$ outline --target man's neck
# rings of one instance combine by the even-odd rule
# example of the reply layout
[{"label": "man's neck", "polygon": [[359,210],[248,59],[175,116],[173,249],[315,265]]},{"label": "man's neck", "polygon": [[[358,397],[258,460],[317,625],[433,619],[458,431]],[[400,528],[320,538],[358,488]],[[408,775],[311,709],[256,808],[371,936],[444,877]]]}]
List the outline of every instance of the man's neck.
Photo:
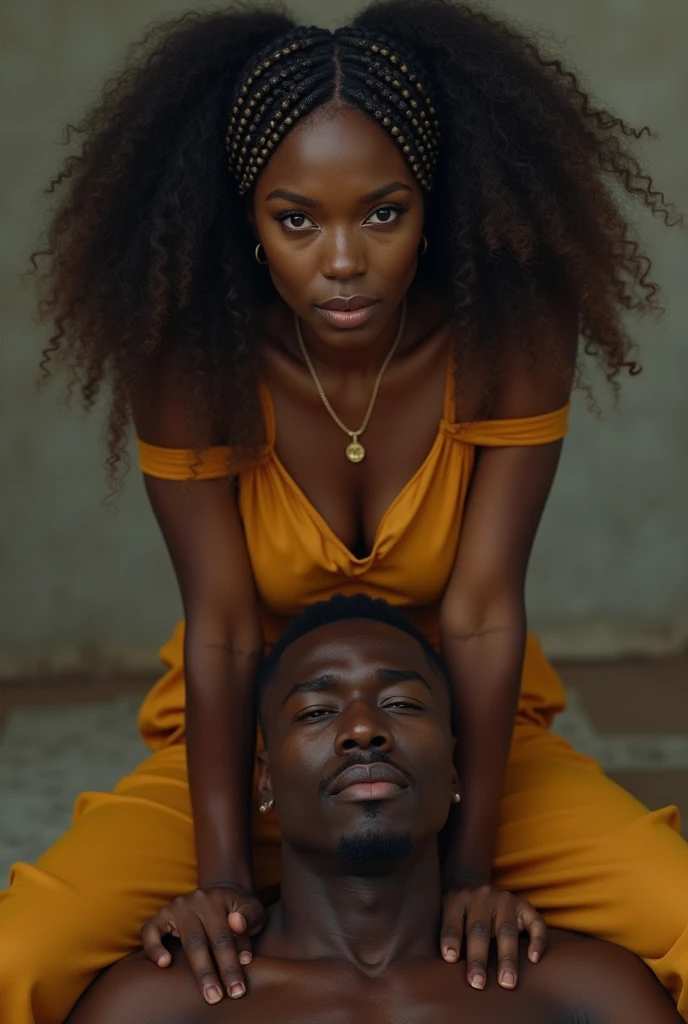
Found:
[{"label": "man's neck", "polygon": [[438,853],[434,843],[417,856],[411,856],[384,874],[356,874],[351,867],[332,858],[317,858],[295,850],[284,842],[282,857],[282,898],[274,909],[260,945],[260,952],[266,955],[291,959],[322,959],[331,957],[350,960],[366,972],[377,974],[397,960],[436,956],[441,912],[441,885]]}]

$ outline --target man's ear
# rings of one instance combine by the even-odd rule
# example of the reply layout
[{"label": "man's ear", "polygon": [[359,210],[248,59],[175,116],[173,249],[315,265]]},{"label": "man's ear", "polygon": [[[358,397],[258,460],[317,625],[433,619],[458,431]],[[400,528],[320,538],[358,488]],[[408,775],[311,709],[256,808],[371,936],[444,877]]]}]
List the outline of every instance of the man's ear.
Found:
[{"label": "man's ear", "polygon": [[260,802],[264,802],[273,798],[272,784],[269,763],[269,756],[266,750],[259,750],[256,755],[258,773],[257,786]]},{"label": "man's ear", "polygon": [[455,798],[457,794],[460,800],[461,791],[458,773],[455,767],[452,770],[451,782],[452,792],[452,797],[454,802],[456,803],[460,802]]}]

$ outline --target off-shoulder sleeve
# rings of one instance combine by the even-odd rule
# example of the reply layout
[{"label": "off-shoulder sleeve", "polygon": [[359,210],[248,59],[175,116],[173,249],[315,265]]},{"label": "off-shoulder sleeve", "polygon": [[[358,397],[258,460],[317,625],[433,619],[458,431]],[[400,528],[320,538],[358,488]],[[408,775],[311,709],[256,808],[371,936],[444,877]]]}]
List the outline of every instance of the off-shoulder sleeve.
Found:
[{"label": "off-shoulder sleeve", "polygon": [[524,446],[550,443],[562,439],[567,433],[570,402],[564,406],[547,414],[517,419],[501,419],[452,424],[449,429],[457,439],[478,446]]},{"label": "off-shoulder sleeve", "polygon": [[230,448],[226,446],[218,446],[206,448],[197,452],[192,449],[179,449],[155,446],[137,438],[138,464],[143,473],[158,478],[172,480],[205,480],[222,478],[231,475],[230,458]]}]

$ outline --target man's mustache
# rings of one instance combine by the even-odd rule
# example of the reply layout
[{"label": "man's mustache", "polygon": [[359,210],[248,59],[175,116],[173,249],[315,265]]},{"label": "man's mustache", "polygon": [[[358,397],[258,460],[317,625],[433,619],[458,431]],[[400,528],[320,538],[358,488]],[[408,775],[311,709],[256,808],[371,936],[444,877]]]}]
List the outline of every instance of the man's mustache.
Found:
[{"label": "man's mustache", "polygon": [[321,780],[318,786],[318,792],[321,797],[325,795],[336,778],[343,772],[354,766],[361,765],[370,765],[376,763],[387,763],[401,773],[408,780],[410,787],[415,787],[415,777],[405,768],[383,751],[374,751],[368,752],[358,751],[353,752],[338,765],[338,767]]}]

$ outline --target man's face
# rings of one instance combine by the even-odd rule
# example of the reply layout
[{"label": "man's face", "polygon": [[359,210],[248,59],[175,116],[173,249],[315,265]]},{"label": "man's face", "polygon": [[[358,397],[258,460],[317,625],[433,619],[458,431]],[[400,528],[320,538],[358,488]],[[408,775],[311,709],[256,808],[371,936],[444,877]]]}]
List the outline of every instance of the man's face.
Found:
[{"label": "man's face", "polygon": [[262,791],[273,795],[283,837],[292,847],[311,852],[338,853],[347,860],[384,862],[406,856],[416,841],[437,835],[446,822],[455,785],[448,687],[415,638],[387,624],[368,620],[345,620],[317,628],[291,645],[281,657],[277,675],[268,692],[265,711],[267,743],[260,783]]}]

